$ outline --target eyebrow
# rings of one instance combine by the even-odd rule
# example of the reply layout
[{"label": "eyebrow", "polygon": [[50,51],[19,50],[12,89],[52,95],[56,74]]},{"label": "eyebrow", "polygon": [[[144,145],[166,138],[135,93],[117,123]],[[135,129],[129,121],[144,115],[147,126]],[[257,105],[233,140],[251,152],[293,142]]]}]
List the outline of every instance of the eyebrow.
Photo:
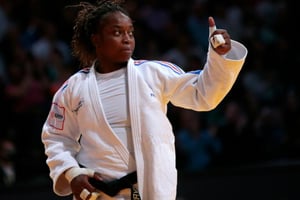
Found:
[{"label": "eyebrow", "polygon": [[122,27],[134,28],[134,26],[132,24],[128,26],[124,26],[116,24],[117,25],[113,25],[110,27],[115,28],[124,28]]}]

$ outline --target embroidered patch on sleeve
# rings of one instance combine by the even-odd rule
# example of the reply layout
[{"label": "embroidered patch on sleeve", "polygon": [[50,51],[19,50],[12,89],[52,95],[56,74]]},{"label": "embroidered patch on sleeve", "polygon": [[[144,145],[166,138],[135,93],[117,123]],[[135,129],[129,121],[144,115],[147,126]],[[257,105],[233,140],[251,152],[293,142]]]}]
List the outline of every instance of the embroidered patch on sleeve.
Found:
[{"label": "embroidered patch on sleeve", "polygon": [[54,128],[59,130],[63,130],[64,126],[65,116],[65,108],[60,106],[53,102],[52,107],[50,112],[49,121],[50,126],[54,127]]}]

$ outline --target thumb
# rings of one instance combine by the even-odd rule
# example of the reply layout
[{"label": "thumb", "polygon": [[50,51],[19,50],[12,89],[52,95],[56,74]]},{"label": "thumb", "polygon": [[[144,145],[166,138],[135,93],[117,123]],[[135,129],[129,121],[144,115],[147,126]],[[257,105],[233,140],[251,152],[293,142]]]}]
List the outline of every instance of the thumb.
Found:
[{"label": "thumb", "polygon": [[208,19],[209,29],[209,38],[216,29],[216,27],[215,23],[214,18],[210,16]]}]

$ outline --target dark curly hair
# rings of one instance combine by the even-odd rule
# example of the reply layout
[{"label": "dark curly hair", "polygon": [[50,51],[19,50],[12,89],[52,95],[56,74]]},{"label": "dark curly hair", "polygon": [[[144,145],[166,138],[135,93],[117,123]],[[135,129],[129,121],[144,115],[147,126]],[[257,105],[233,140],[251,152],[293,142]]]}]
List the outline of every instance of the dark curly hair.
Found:
[{"label": "dark curly hair", "polygon": [[125,0],[99,0],[94,4],[87,2],[81,2],[76,5],[68,6],[68,8],[72,7],[73,8],[78,8],[79,10],[77,16],[75,20],[75,24],[73,28],[74,33],[71,41],[72,53],[76,58],[78,58],[82,66],[90,66],[96,58],[95,49],[94,45],[92,43],[91,39],[91,35],[97,32],[99,27],[99,23],[103,18],[106,14],[118,11],[123,13],[129,17],[129,13],[122,6]]}]

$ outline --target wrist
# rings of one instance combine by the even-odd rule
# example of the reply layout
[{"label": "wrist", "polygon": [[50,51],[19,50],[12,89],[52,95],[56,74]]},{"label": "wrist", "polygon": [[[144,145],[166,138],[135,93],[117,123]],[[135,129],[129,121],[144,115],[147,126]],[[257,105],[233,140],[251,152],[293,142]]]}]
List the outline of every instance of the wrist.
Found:
[{"label": "wrist", "polygon": [[65,177],[68,181],[69,183],[76,177],[80,175],[86,175],[90,177],[93,177],[94,175],[94,170],[85,168],[73,167],[65,171]]}]

